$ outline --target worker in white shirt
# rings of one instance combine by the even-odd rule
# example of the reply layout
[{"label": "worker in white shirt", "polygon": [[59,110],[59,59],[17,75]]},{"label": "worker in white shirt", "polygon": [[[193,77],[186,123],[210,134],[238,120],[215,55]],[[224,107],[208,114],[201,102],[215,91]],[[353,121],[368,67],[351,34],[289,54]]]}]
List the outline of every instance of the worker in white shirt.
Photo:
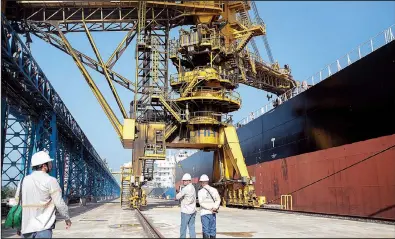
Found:
[{"label": "worker in white shirt", "polygon": [[202,228],[203,238],[216,238],[216,215],[219,209],[221,200],[218,191],[214,188],[209,185],[209,177],[204,174],[200,178],[200,182],[202,187],[198,193],[198,198],[201,210],[200,209]]},{"label": "worker in white shirt", "polygon": [[[39,151],[32,156],[31,165],[33,168],[33,172],[22,180],[22,220],[21,231],[17,234],[21,233],[23,238],[52,238],[52,231],[55,227],[55,223],[56,217],[55,213],[57,209],[61,215],[65,218],[66,228],[67,230],[72,224],[69,217],[68,208],[62,197],[62,192],[57,179],[49,175],[52,168],[52,160],[46,151]],[[16,193],[16,201],[19,201],[19,191],[21,187],[19,183]]]},{"label": "worker in white shirt", "polygon": [[181,200],[181,221],[180,234],[180,238],[186,238],[186,231],[188,226],[190,238],[196,238],[195,226],[196,208],[196,192],[195,188],[191,182],[191,175],[187,173],[183,175],[182,179],[184,186],[181,190],[176,196],[176,200]]}]

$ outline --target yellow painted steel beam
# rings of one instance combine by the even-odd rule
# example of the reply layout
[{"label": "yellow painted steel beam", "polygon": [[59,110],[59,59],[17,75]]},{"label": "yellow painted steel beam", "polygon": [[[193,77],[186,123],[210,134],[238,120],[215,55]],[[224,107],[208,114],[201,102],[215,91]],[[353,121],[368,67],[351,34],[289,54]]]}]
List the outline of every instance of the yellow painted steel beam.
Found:
[{"label": "yellow painted steel beam", "polygon": [[199,77],[196,74],[192,76],[192,80],[187,83],[187,85],[183,91],[182,90],[181,97],[186,97],[187,95],[193,88],[198,82]]},{"label": "yellow painted steel beam", "polygon": [[249,179],[249,174],[242,152],[237,134],[235,127],[231,125],[228,125],[223,128],[224,132],[225,140],[225,145],[229,146],[225,148],[225,154],[226,154],[231,157],[228,157],[232,164],[234,168],[241,177],[245,177]]},{"label": "yellow painted steel beam", "polygon": [[[136,34],[136,29],[138,24],[134,24],[133,28],[128,31],[128,32],[119,44],[110,57],[107,61],[105,65],[110,69],[113,67],[122,54],[124,52],[135,36]],[[123,48],[124,46],[124,49],[121,49]],[[114,59],[115,57],[115,61]]]},{"label": "yellow painted steel beam", "polygon": [[[141,42],[142,38],[143,30],[145,29],[141,29],[143,24],[145,27],[145,15],[143,11],[145,12],[146,3],[139,2],[138,5],[139,6],[138,13],[138,20],[137,25],[138,23],[137,34],[136,44],[135,59],[136,66],[135,69],[135,91],[133,107],[133,118],[137,119],[138,117],[137,107],[139,103],[138,100],[139,85],[139,81],[141,80],[139,76],[139,63],[140,65],[139,58],[140,53],[139,50],[139,45],[145,42]],[[144,18],[144,24],[142,21]]]},{"label": "yellow painted steel beam", "polygon": [[170,136],[178,127],[178,125],[173,125],[171,124],[167,127],[171,127],[169,130],[166,126],[164,140],[167,140],[168,136],[169,138]]},{"label": "yellow painted steel beam", "polygon": [[132,173],[131,172],[127,173],[129,172],[124,173],[126,172],[111,172],[112,174],[119,175],[132,175]]},{"label": "yellow painted steel beam", "polygon": [[214,100],[224,102],[232,103],[240,107],[241,103],[241,99],[236,97],[232,98],[222,95],[206,95],[208,96],[202,95],[198,95],[200,96],[182,97],[181,97],[175,100],[177,102],[197,100]]},{"label": "yellow painted steel beam", "polygon": [[109,75],[107,67],[104,63],[98,50],[91,34],[84,21],[83,24],[86,34],[92,47],[99,62],[102,67],[105,74],[106,79],[109,85],[118,105],[123,116],[123,118],[128,118],[128,116],[119,96],[111,79]]},{"label": "yellow painted steel beam", "polygon": [[164,95],[152,95],[152,98],[158,98],[163,105],[175,118],[178,122],[182,122],[182,118],[180,117],[179,113],[174,110],[171,106],[165,99],[163,96]]},{"label": "yellow painted steel beam", "polygon": [[143,160],[165,160],[166,158],[166,154],[147,154],[146,156],[142,156],[138,159]]},{"label": "yellow painted steel beam", "polygon": [[146,14],[146,2],[144,1],[140,1],[139,3],[138,16],[139,20],[138,18],[138,39],[137,37],[138,44],[143,44],[145,40],[145,39],[141,38],[145,35],[142,34],[142,32],[145,28],[146,20],[145,18]]},{"label": "yellow painted steel beam", "polygon": [[77,56],[67,39],[57,25],[55,25],[64,44],[84,77],[105,113],[109,119],[120,139],[121,138],[122,140],[122,124],[121,124],[113,111],[95,83],[90,75],[80,60]]},{"label": "yellow painted steel beam", "polygon": [[[31,22],[27,22],[28,26],[35,30],[33,33],[34,35],[43,40],[54,46],[67,54],[71,55],[70,54],[62,40],[53,34],[48,33],[43,31],[37,26]],[[97,71],[102,74],[105,72],[100,71],[100,65],[97,61],[82,53],[74,48],[72,48],[73,51],[78,57],[82,62],[84,64]],[[109,74],[114,76],[112,80],[131,91],[134,92],[134,83],[130,81],[124,77],[110,69],[108,69]],[[119,80],[115,78],[119,78]]]}]

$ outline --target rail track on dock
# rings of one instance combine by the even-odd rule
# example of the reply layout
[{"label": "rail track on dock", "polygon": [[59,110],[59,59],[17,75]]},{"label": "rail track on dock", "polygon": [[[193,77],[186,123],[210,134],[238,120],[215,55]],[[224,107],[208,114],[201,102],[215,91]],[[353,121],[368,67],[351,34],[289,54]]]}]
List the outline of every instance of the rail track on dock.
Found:
[{"label": "rail track on dock", "polygon": [[138,219],[140,223],[148,237],[149,238],[165,238],[155,227],[151,221],[138,209],[135,209],[135,212]]}]

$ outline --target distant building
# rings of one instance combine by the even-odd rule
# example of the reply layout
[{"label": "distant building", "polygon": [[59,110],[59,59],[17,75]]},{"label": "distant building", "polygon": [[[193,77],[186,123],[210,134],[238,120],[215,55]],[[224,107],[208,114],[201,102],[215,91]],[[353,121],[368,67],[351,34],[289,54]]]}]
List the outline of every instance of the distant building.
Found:
[{"label": "distant building", "polygon": [[165,188],[169,188],[174,187],[175,183],[175,170],[178,162],[179,162],[187,158],[195,152],[190,150],[186,151],[187,150],[181,150],[177,152],[176,153],[176,154],[171,155],[167,155],[166,160],[156,160],[154,166],[154,176],[152,181],[147,184],[152,187]]}]

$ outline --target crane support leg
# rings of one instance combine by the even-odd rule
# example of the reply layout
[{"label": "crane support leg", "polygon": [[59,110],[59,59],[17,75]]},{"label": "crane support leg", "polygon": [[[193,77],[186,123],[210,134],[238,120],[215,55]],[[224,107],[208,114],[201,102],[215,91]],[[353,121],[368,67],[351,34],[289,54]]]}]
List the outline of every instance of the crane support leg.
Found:
[{"label": "crane support leg", "polygon": [[249,178],[249,174],[244,159],[239,142],[235,127],[233,126],[226,126],[228,127],[224,127],[224,129],[225,143],[223,148],[225,157],[228,161],[229,160],[236,172],[236,174],[240,175],[243,179],[246,182]]},{"label": "crane support leg", "polygon": [[[265,201],[264,197],[256,195],[253,183],[250,177],[241,149],[235,127],[231,125],[228,125],[223,128],[224,144],[219,153],[215,154],[216,160],[221,163],[214,165],[214,169],[221,170],[223,176],[221,185],[222,187],[222,193],[223,205],[231,205],[249,207],[259,207],[263,205]],[[222,156],[223,160],[220,159]]]}]

